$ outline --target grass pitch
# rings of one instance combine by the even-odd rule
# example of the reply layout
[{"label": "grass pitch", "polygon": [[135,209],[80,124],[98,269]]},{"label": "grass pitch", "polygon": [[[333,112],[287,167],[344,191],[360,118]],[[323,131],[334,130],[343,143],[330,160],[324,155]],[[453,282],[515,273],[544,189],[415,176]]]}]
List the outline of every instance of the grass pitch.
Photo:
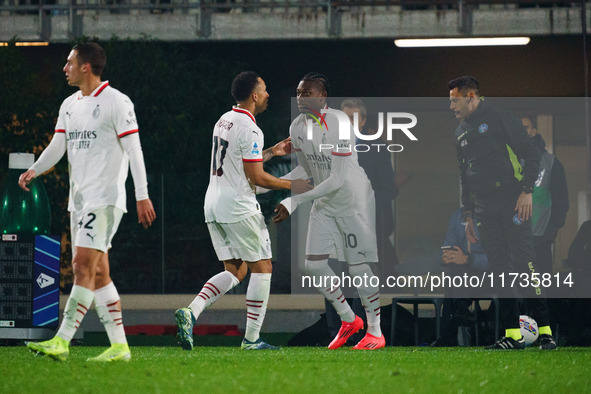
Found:
[{"label": "grass pitch", "polygon": [[87,346],[72,346],[67,362],[57,362],[45,357],[34,356],[24,346],[0,347],[0,393],[228,393],[239,392],[262,393],[366,393],[407,392],[424,393],[527,392],[548,393],[571,392],[591,392],[591,377],[589,373],[591,348],[560,348],[555,351],[542,351],[536,348],[529,348],[524,351],[486,351],[480,348],[438,348],[392,347],[375,351],[355,351],[347,348],[330,351],[324,348],[284,348],[280,351],[243,351],[236,347],[197,347],[192,351],[184,351],[180,347],[166,346],[132,346],[132,360],[128,363],[99,364],[87,363],[85,359],[99,354],[105,347]]}]

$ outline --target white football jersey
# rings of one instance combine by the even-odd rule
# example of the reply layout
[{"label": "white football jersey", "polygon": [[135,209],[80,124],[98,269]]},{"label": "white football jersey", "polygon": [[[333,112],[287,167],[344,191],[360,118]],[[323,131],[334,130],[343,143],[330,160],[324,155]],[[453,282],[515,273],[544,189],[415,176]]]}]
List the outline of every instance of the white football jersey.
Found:
[{"label": "white football jersey", "polygon": [[[308,169],[316,187],[330,176],[331,168],[331,161],[333,156],[345,156],[347,160],[345,181],[341,187],[333,192],[314,200],[315,209],[320,209],[327,215],[337,217],[344,217],[353,215],[366,209],[367,202],[374,199],[373,190],[365,172],[359,165],[356,152],[353,147],[354,141],[339,139],[339,123],[337,117],[332,114],[326,114],[316,121],[302,114],[295,118],[290,127],[290,135],[294,149],[305,156]],[[312,127],[312,139],[308,140],[308,129],[310,123]]]},{"label": "white football jersey", "polygon": [[212,156],[210,171],[210,180],[205,198],[204,209],[206,222],[235,223],[260,212],[260,208],[256,199],[254,187],[248,180],[244,172],[243,162],[250,162],[263,161],[262,154],[264,139],[262,131],[256,124],[254,116],[248,111],[234,106],[233,109],[222,116],[216,124],[213,131]]},{"label": "white football jersey", "polygon": [[127,96],[116,89],[110,87],[108,81],[104,81],[90,96],[83,96],[80,90],[67,98],[61,105],[55,133],[65,133],[70,182],[70,190],[68,210],[77,212],[98,207],[113,205],[126,212],[126,202],[125,183],[129,169],[129,160],[119,140],[126,135],[139,132],[133,104]]}]

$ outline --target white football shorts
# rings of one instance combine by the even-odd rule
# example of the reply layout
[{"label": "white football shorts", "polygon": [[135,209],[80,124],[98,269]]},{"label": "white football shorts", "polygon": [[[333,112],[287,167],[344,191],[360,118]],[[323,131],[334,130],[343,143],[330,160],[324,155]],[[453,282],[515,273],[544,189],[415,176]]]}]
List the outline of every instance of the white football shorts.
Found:
[{"label": "white football shorts", "polygon": [[100,250],[105,253],[111,248],[111,242],[117,230],[123,215],[124,211],[114,206],[107,206],[96,208],[82,212],[71,212],[70,216],[71,220],[71,229],[72,245],[75,247],[83,247]]},{"label": "white football shorts", "polygon": [[207,223],[212,242],[218,258],[221,261],[233,259],[240,259],[247,262],[256,262],[261,260],[270,259],[272,256],[270,238],[262,213],[258,213],[238,222],[232,223],[225,223],[211,222]]},{"label": "white football shorts", "polygon": [[375,210],[368,209],[363,212],[358,212],[351,216],[343,217],[336,217],[328,216],[313,207],[310,214],[306,246],[306,255],[328,255],[341,261],[345,261],[349,264],[357,264],[370,262],[378,262],[377,245],[375,230]]}]

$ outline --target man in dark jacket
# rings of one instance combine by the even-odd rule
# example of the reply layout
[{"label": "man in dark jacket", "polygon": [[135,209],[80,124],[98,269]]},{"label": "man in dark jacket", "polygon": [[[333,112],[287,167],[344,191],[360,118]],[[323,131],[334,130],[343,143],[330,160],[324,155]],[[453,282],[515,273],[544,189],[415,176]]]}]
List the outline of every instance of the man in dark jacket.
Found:
[{"label": "man in dark jacket", "polygon": [[[462,203],[466,225],[466,234],[470,242],[478,243],[474,230],[474,217],[478,218],[480,237],[491,266],[496,275],[511,273],[536,273],[531,220],[532,212],[532,195],[540,161],[540,151],[529,137],[519,119],[507,111],[486,102],[480,97],[478,81],[470,76],[455,78],[447,84],[450,90],[450,108],[460,122],[455,134],[460,173]],[[524,349],[525,345],[519,327],[519,312],[515,298],[503,298],[500,303],[506,335],[487,349]],[[521,289],[531,299],[532,317],[537,321],[540,328],[540,349],[555,349],[556,345],[549,324],[547,304],[539,285]],[[520,158],[524,164],[520,166]]]},{"label": "man in dark jacket", "polygon": [[591,316],[585,312],[591,309],[591,298],[589,298],[589,289],[588,284],[591,283],[591,220],[587,220],[582,224],[577,233],[569,248],[567,258],[564,262],[565,266],[571,269],[573,281],[576,286],[572,294],[572,298],[567,298],[557,299],[560,308],[557,314],[552,316],[561,324],[561,330],[564,328],[567,343],[571,346],[591,346]]},{"label": "man in dark jacket", "polygon": [[532,119],[526,116],[520,119],[530,137],[538,147],[542,155],[537,179],[534,185],[532,227],[534,239],[534,248],[536,255],[536,264],[541,273],[553,273],[552,245],[556,237],[558,230],[564,226],[569,205],[567,184],[563,166],[557,158],[546,150],[546,145],[542,137],[538,134],[536,126]]},{"label": "man in dark jacket", "polygon": [[591,220],[588,220],[581,225],[569,249],[566,264],[574,270],[584,272],[588,278],[591,271]]}]

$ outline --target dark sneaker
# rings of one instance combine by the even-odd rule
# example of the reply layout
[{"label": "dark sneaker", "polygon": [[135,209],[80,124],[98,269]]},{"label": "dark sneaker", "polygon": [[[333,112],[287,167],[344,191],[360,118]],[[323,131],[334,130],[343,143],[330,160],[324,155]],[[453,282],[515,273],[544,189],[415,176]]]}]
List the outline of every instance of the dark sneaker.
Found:
[{"label": "dark sneaker", "polygon": [[256,341],[255,342],[251,342],[244,338],[241,344],[241,348],[244,350],[280,350],[280,348],[269,344],[262,339],[260,338]]},{"label": "dark sneaker", "polygon": [[177,337],[181,346],[185,350],[193,350],[193,327],[194,323],[191,311],[189,308],[181,308],[176,311],[174,315],[178,330]]},{"label": "dark sneaker", "polygon": [[552,335],[545,334],[541,334],[539,337],[539,348],[543,350],[552,350],[557,348],[557,345]]},{"label": "dark sneaker", "polygon": [[488,350],[511,350],[515,349],[516,350],[525,349],[525,342],[523,338],[517,341],[509,337],[503,337],[492,345],[486,346],[485,349]]}]

